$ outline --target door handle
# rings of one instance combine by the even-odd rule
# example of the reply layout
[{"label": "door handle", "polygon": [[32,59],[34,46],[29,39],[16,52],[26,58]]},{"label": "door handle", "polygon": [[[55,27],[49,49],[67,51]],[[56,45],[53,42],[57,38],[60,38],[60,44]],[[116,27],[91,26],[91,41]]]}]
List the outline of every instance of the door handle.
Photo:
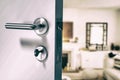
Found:
[{"label": "door handle", "polygon": [[36,25],[32,24],[20,23],[6,23],[5,27],[8,29],[15,29],[28,30],[34,30],[36,27]]},{"label": "door handle", "polygon": [[21,23],[6,23],[5,26],[6,29],[13,29],[26,30],[33,30],[37,33],[35,34],[42,35],[48,32],[49,26],[47,20],[44,18],[43,17],[39,18],[35,19],[35,20],[33,24]]}]

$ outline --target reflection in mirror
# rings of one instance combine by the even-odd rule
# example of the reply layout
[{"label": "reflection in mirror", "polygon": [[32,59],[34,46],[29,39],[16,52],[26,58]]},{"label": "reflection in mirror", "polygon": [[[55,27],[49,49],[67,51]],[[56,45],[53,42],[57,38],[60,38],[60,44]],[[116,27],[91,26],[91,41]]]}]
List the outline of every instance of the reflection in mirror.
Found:
[{"label": "reflection in mirror", "polygon": [[[103,36],[103,27],[99,26],[101,25],[98,25],[94,24],[96,25],[93,24],[91,28],[91,32],[90,43],[93,44],[103,44],[102,38]],[[96,35],[97,38],[95,38]]]},{"label": "reflection in mirror", "polygon": [[90,49],[92,46],[92,49],[94,45],[94,49],[97,50],[105,50],[105,49],[107,45],[107,23],[102,23],[94,22],[90,22],[86,24],[86,48]]}]

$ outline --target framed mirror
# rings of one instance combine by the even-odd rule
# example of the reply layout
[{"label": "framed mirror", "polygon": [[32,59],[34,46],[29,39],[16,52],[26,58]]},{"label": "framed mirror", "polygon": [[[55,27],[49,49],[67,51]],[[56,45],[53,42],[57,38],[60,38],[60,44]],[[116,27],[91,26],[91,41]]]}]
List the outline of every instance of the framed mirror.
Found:
[{"label": "framed mirror", "polygon": [[106,48],[107,44],[107,30],[108,24],[105,22],[87,22],[86,25],[86,48],[88,48],[89,50],[89,48],[94,46],[95,50],[104,50]]}]

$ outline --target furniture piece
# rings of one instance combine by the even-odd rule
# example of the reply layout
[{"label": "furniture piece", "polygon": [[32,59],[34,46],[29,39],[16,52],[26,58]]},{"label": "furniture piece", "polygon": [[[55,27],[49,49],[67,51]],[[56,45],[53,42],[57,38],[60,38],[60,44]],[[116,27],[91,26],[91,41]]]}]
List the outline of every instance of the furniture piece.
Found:
[{"label": "furniture piece", "polygon": [[[106,80],[120,80],[120,53],[115,53],[115,54],[117,54],[115,57],[111,58],[108,56],[108,54],[107,54],[105,59],[104,77]],[[114,53],[114,52],[113,52]]]},{"label": "furniture piece", "polygon": [[82,51],[81,53],[80,51],[81,57],[81,67],[82,69],[87,68],[92,68],[103,69],[104,65],[104,53],[106,52],[102,51],[97,51],[93,52],[87,51]]}]

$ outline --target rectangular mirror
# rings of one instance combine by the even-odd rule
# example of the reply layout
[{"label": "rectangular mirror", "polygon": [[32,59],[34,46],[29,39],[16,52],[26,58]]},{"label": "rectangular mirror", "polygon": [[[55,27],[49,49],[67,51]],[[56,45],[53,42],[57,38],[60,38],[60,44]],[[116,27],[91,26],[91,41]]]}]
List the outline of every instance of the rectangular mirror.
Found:
[{"label": "rectangular mirror", "polygon": [[94,49],[97,50],[104,50],[106,48],[107,44],[107,23],[105,22],[89,22],[87,23],[86,24],[86,48],[90,49],[92,46],[92,49],[94,45]]}]

